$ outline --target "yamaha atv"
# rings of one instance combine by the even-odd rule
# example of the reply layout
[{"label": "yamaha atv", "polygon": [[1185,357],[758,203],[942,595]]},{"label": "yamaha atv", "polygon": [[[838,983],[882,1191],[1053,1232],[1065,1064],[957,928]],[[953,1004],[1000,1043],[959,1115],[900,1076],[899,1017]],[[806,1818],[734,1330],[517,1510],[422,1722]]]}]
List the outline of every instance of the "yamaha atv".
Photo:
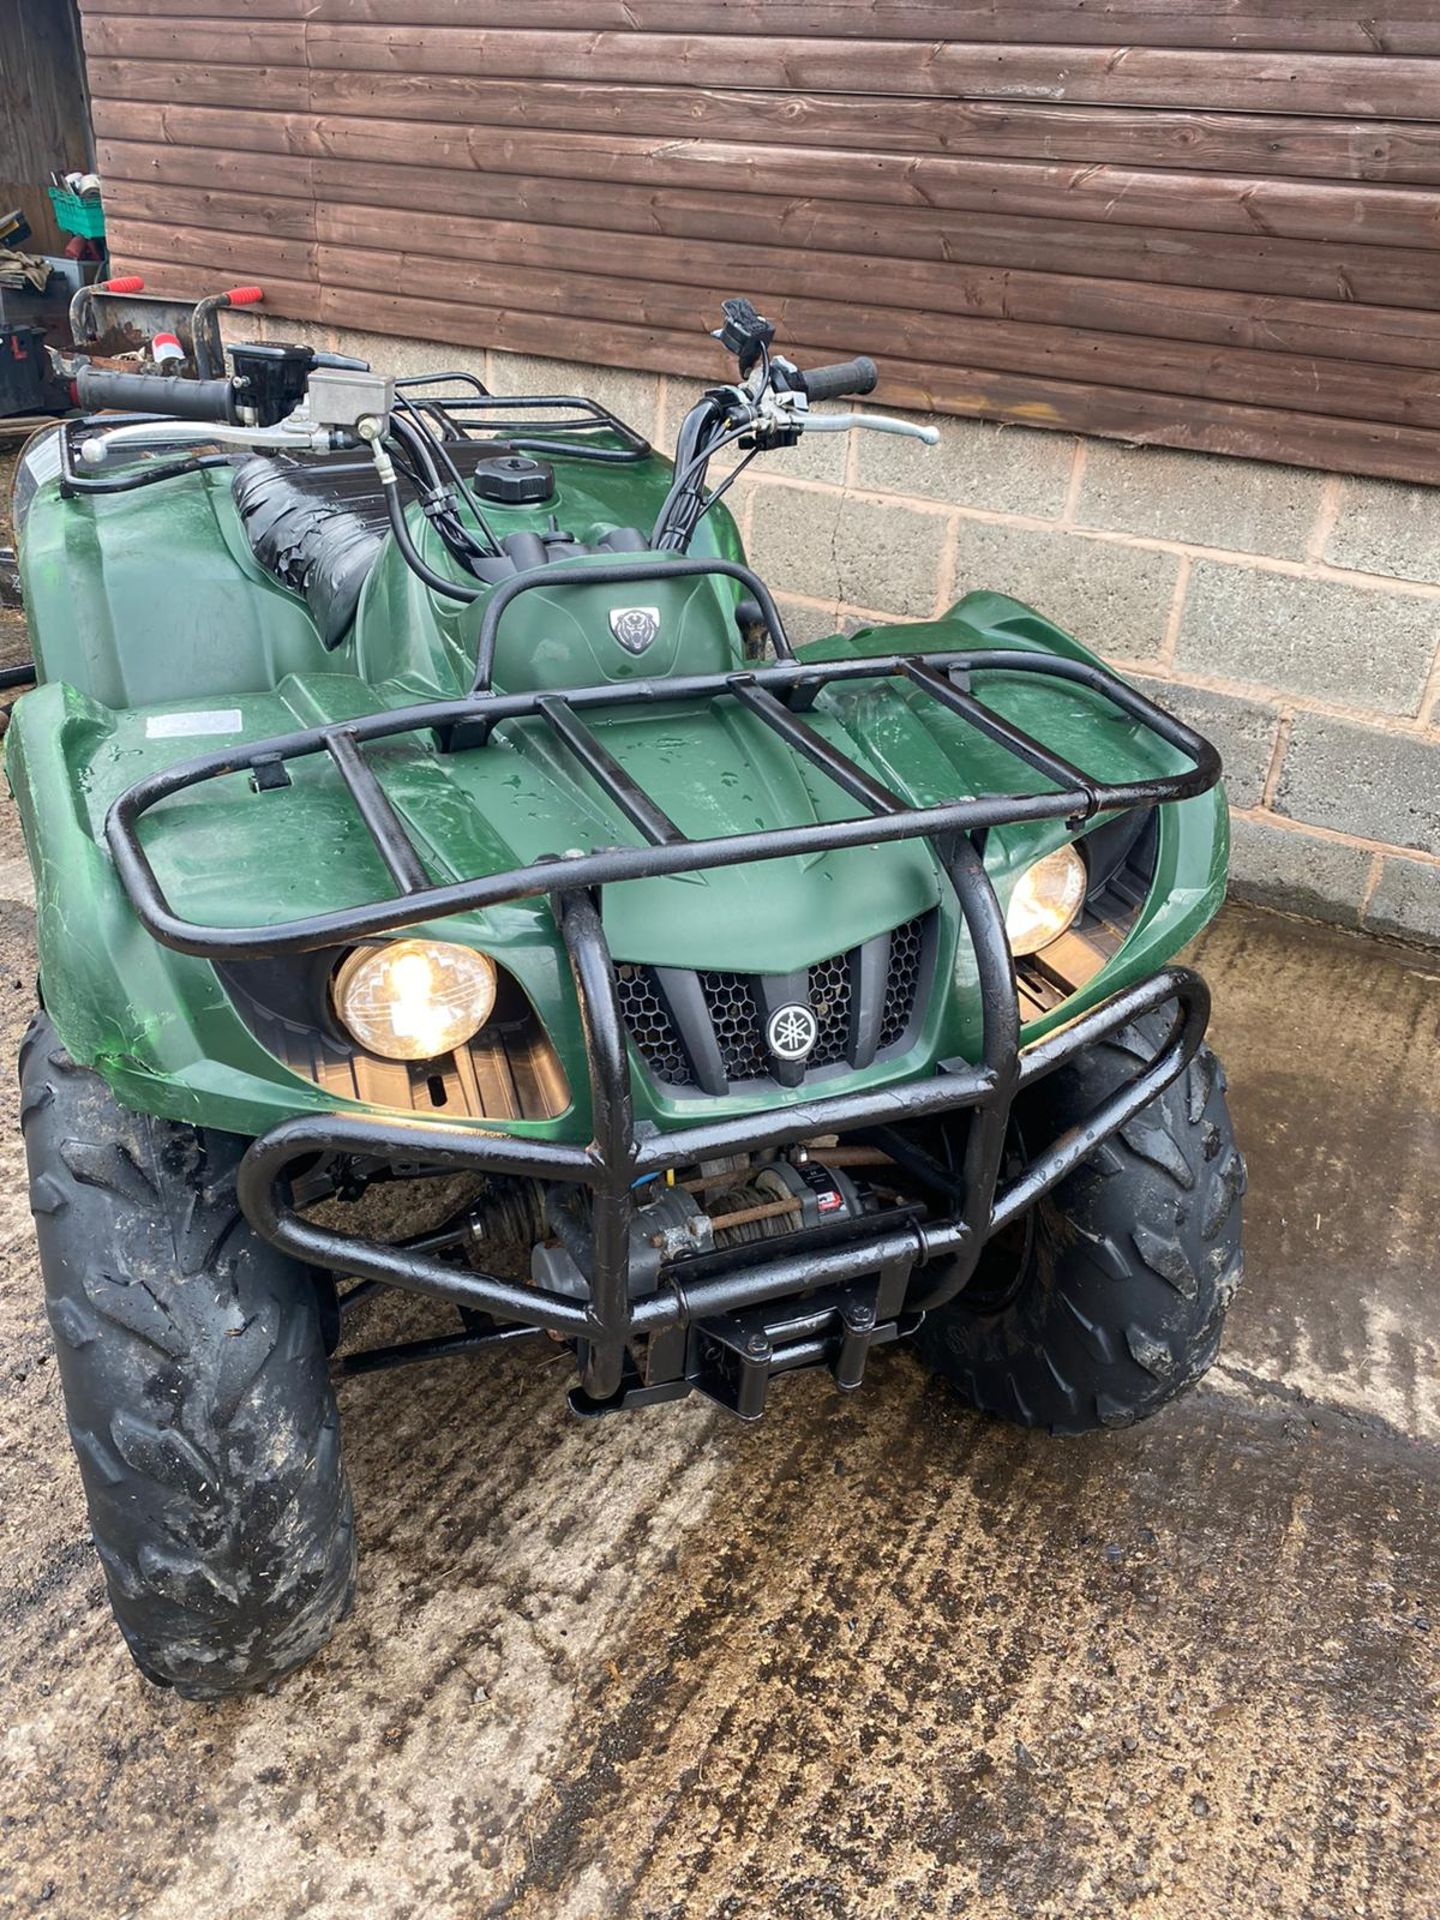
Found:
[{"label": "yamaha atv", "polygon": [[[819,410],[876,384],[869,360],[801,372],[748,302],[729,302],[718,337],[736,364],[684,419],[673,461],[589,399],[495,396],[468,374],[399,381],[306,348],[196,336],[188,371],[67,370],[86,415],[47,430],[25,455],[16,495],[38,684],[16,707],[6,757],[36,880],[41,1001],[20,1060],[32,1202],[67,1411],[116,1618],[141,1670],[197,1700],[263,1684],[314,1653],[349,1607],[356,1561],[332,1376],[532,1340],[574,1356],[573,1409],[599,1417],[698,1394],[753,1420],[778,1375],[813,1367],[858,1390],[874,1349],[902,1339],[972,1407],[1064,1434],[1124,1426],[1156,1411],[1209,1367],[1239,1271],[1242,1178],[1198,976],[1172,961],[1221,903],[1228,838],[1215,749],[1027,606],[975,591],[940,618],[795,644],[721,500],[740,464],[827,430],[934,435],[877,413]],[[458,1314],[452,1333],[348,1351],[332,1362],[353,1304],[380,1288],[409,1290]],[[374,1188],[408,1181],[450,1203],[420,1231],[386,1233]]]}]

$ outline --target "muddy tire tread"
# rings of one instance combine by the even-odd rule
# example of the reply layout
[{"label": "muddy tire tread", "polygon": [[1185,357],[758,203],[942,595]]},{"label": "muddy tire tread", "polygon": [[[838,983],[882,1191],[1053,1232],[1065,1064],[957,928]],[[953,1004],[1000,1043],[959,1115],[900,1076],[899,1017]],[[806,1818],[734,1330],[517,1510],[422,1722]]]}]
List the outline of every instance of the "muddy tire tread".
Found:
[{"label": "muddy tire tread", "polygon": [[[1067,1435],[1129,1425],[1152,1415],[1200,1379],[1216,1358],[1225,1314],[1243,1275],[1239,1212],[1246,1174],[1226,1107],[1224,1072],[1214,1053],[1204,1047],[1175,1083],[1097,1150],[1038,1208],[1036,1279],[1005,1311],[985,1316],[957,1303],[928,1317],[917,1338],[922,1357],[974,1406],[1001,1418]],[[1122,1029],[1044,1084],[1049,1115],[1039,1130],[1050,1138],[1153,1055],[1166,1027],[1153,1017]]]},{"label": "muddy tire tread", "polygon": [[244,1140],[122,1109],[97,1077],[70,1060],[43,1012],[34,1018],[20,1050],[21,1120],[31,1172],[32,1205],[71,1436],[116,1620],[142,1673],[193,1700],[213,1700],[268,1683],[314,1654],[352,1603],[355,1561],[351,1499],[339,1451],[338,1419],[321,1340],[316,1295],[308,1273],[257,1238],[239,1212],[234,1179]]}]

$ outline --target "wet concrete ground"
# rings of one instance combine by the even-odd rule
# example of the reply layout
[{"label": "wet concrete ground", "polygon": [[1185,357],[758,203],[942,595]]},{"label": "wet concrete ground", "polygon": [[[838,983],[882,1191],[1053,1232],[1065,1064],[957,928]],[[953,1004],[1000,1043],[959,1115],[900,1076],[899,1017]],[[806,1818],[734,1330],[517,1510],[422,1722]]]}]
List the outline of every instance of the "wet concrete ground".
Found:
[{"label": "wet concrete ground", "polygon": [[[1440,1377],[1435,1308],[1440,1210],[1440,960],[1252,911],[1230,910],[1200,945],[1251,1178],[1248,1276],[1219,1366],[1189,1399],[1140,1430],[1062,1444],[972,1417],[900,1350],[879,1356],[863,1394],[843,1400],[814,1376],[781,1383],[765,1423],[748,1430],[695,1403],[587,1425],[564,1412],[564,1365],[529,1353],[347,1381],[340,1393],[363,1552],[358,1608],[327,1653],[268,1697],[203,1710],[142,1683],[111,1626],[67,1444],[33,1253],[10,1072],[0,1079],[0,1913],[68,1920],[364,1920],[591,1920],[861,1920],[861,1916],[1340,1920],[1434,1920],[1439,1913]],[[0,1051],[9,1059],[33,1004],[33,952],[12,813],[0,803]]]}]

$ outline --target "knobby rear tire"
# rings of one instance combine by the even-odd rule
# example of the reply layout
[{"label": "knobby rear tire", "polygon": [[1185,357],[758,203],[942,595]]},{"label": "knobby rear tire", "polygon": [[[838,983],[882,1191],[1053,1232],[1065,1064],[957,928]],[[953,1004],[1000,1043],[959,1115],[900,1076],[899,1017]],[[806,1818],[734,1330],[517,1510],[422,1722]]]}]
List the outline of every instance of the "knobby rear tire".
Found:
[{"label": "knobby rear tire", "polygon": [[257,1238],[238,1210],[234,1173],[247,1142],[236,1137],[141,1115],[121,1107],[97,1075],[74,1065],[43,1012],[35,1017],[20,1051],[21,1111],[40,1260],[69,1426],[115,1618],[140,1670],[191,1700],[213,1700],[266,1684],[311,1657],[352,1603],[355,1564],[351,1505],[314,1286],[308,1271]]}]

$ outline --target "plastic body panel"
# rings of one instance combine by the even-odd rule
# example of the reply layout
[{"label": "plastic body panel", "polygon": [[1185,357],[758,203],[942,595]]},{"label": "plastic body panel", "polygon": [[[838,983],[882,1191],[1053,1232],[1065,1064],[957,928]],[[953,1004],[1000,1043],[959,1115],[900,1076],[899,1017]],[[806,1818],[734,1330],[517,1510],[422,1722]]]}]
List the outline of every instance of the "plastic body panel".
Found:
[{"label": "plastic body panel", "polygon": [[[210,963],[160,948],[138,925],[100,839],[109,801],[144,774],[232,738],[247,740],[469,688],[479,611],[437,598],[387,549],[366,585],[351,635],[326,654],[302,602],[255,565],[220,471],[116,500],[64,502],[42,488],[28,517],[23,566],[45,684],[18,703],[6,755],[36,877],[42,989],[62,1040],[131,1106],[248,1135],[337,1101],[269,1056],[237,1016]],[[824,1086],[827,1092],[913,1080],[977,1046],[979,1015],[972,958],[927,848],[903,843],[615,886],[603,901],[606,937],[616,960],[785,974],[836,954],[939,903],[941,926],[934,991],[910,1052]],[[240,778],[161,808],[146,844],[170,895],[198,917],[234,924],[280,919],[322,904],[348,905],[390,890],[372,845],[323,767],[259,796]],[[584,775],[534,729],[516,724],[489,749],[440,757],[420,740],[386,752],[385,787],[437,873],[479,873],[624,834]],[[681,715],[654,702],[596,725],[605,743],[691,836],[853,814],[853,805],[731,703]],[[610,614],[627,603],[622,588],[529,594],[506,623],[495,670],[499,686],[526,689],[739,665],[731,591],[710,579],[635,593],[660,612],[660,635],[642,663],[611,642]],[[1122,950],[1062,1009],[1026,1032],[1030,1038],[1161,967],[1211,917],[1223,894],[1228,828],[1219,792],[1163,809],[1155,886]],[[811,716],[817,726],[911,803],[1014,784],[1015,765],[961,723],[925,723],[901,696],[831,698]],[[516,976],[551,1034],[576,1097],[565,1116],[506,1130],[580,1142],[590,1137],[583,1044],[566,959],[547,904],[539,899],[447,921],[433,930],[487,948]],[[941,620],[819,642],[806,657],[1011,645],[1092,657],[1029,609],[995,594],[972,594]],[[649,525],[669,479],[659,458],[626,472],[558,462],[559,498],[544,509],[486,509],[505,530],[559,522],[588,542],[612,526]],[[1156,765],[1130,729],[1081,694],[1015,684],[994,702],[1029,731],[1099,777]],[[1066,835],[1057,825],[995,831],[985,859],[1003,901],[1024,868]],[[635,1069],[636,1117],[670,1129],[696,1119],[695,1100],[671,1096]],[[703,1104],[709,1116],[800,1100],[804,1092],[773,1088]],[[695,549],[739,558],[734,525],[718,514]]]}]

